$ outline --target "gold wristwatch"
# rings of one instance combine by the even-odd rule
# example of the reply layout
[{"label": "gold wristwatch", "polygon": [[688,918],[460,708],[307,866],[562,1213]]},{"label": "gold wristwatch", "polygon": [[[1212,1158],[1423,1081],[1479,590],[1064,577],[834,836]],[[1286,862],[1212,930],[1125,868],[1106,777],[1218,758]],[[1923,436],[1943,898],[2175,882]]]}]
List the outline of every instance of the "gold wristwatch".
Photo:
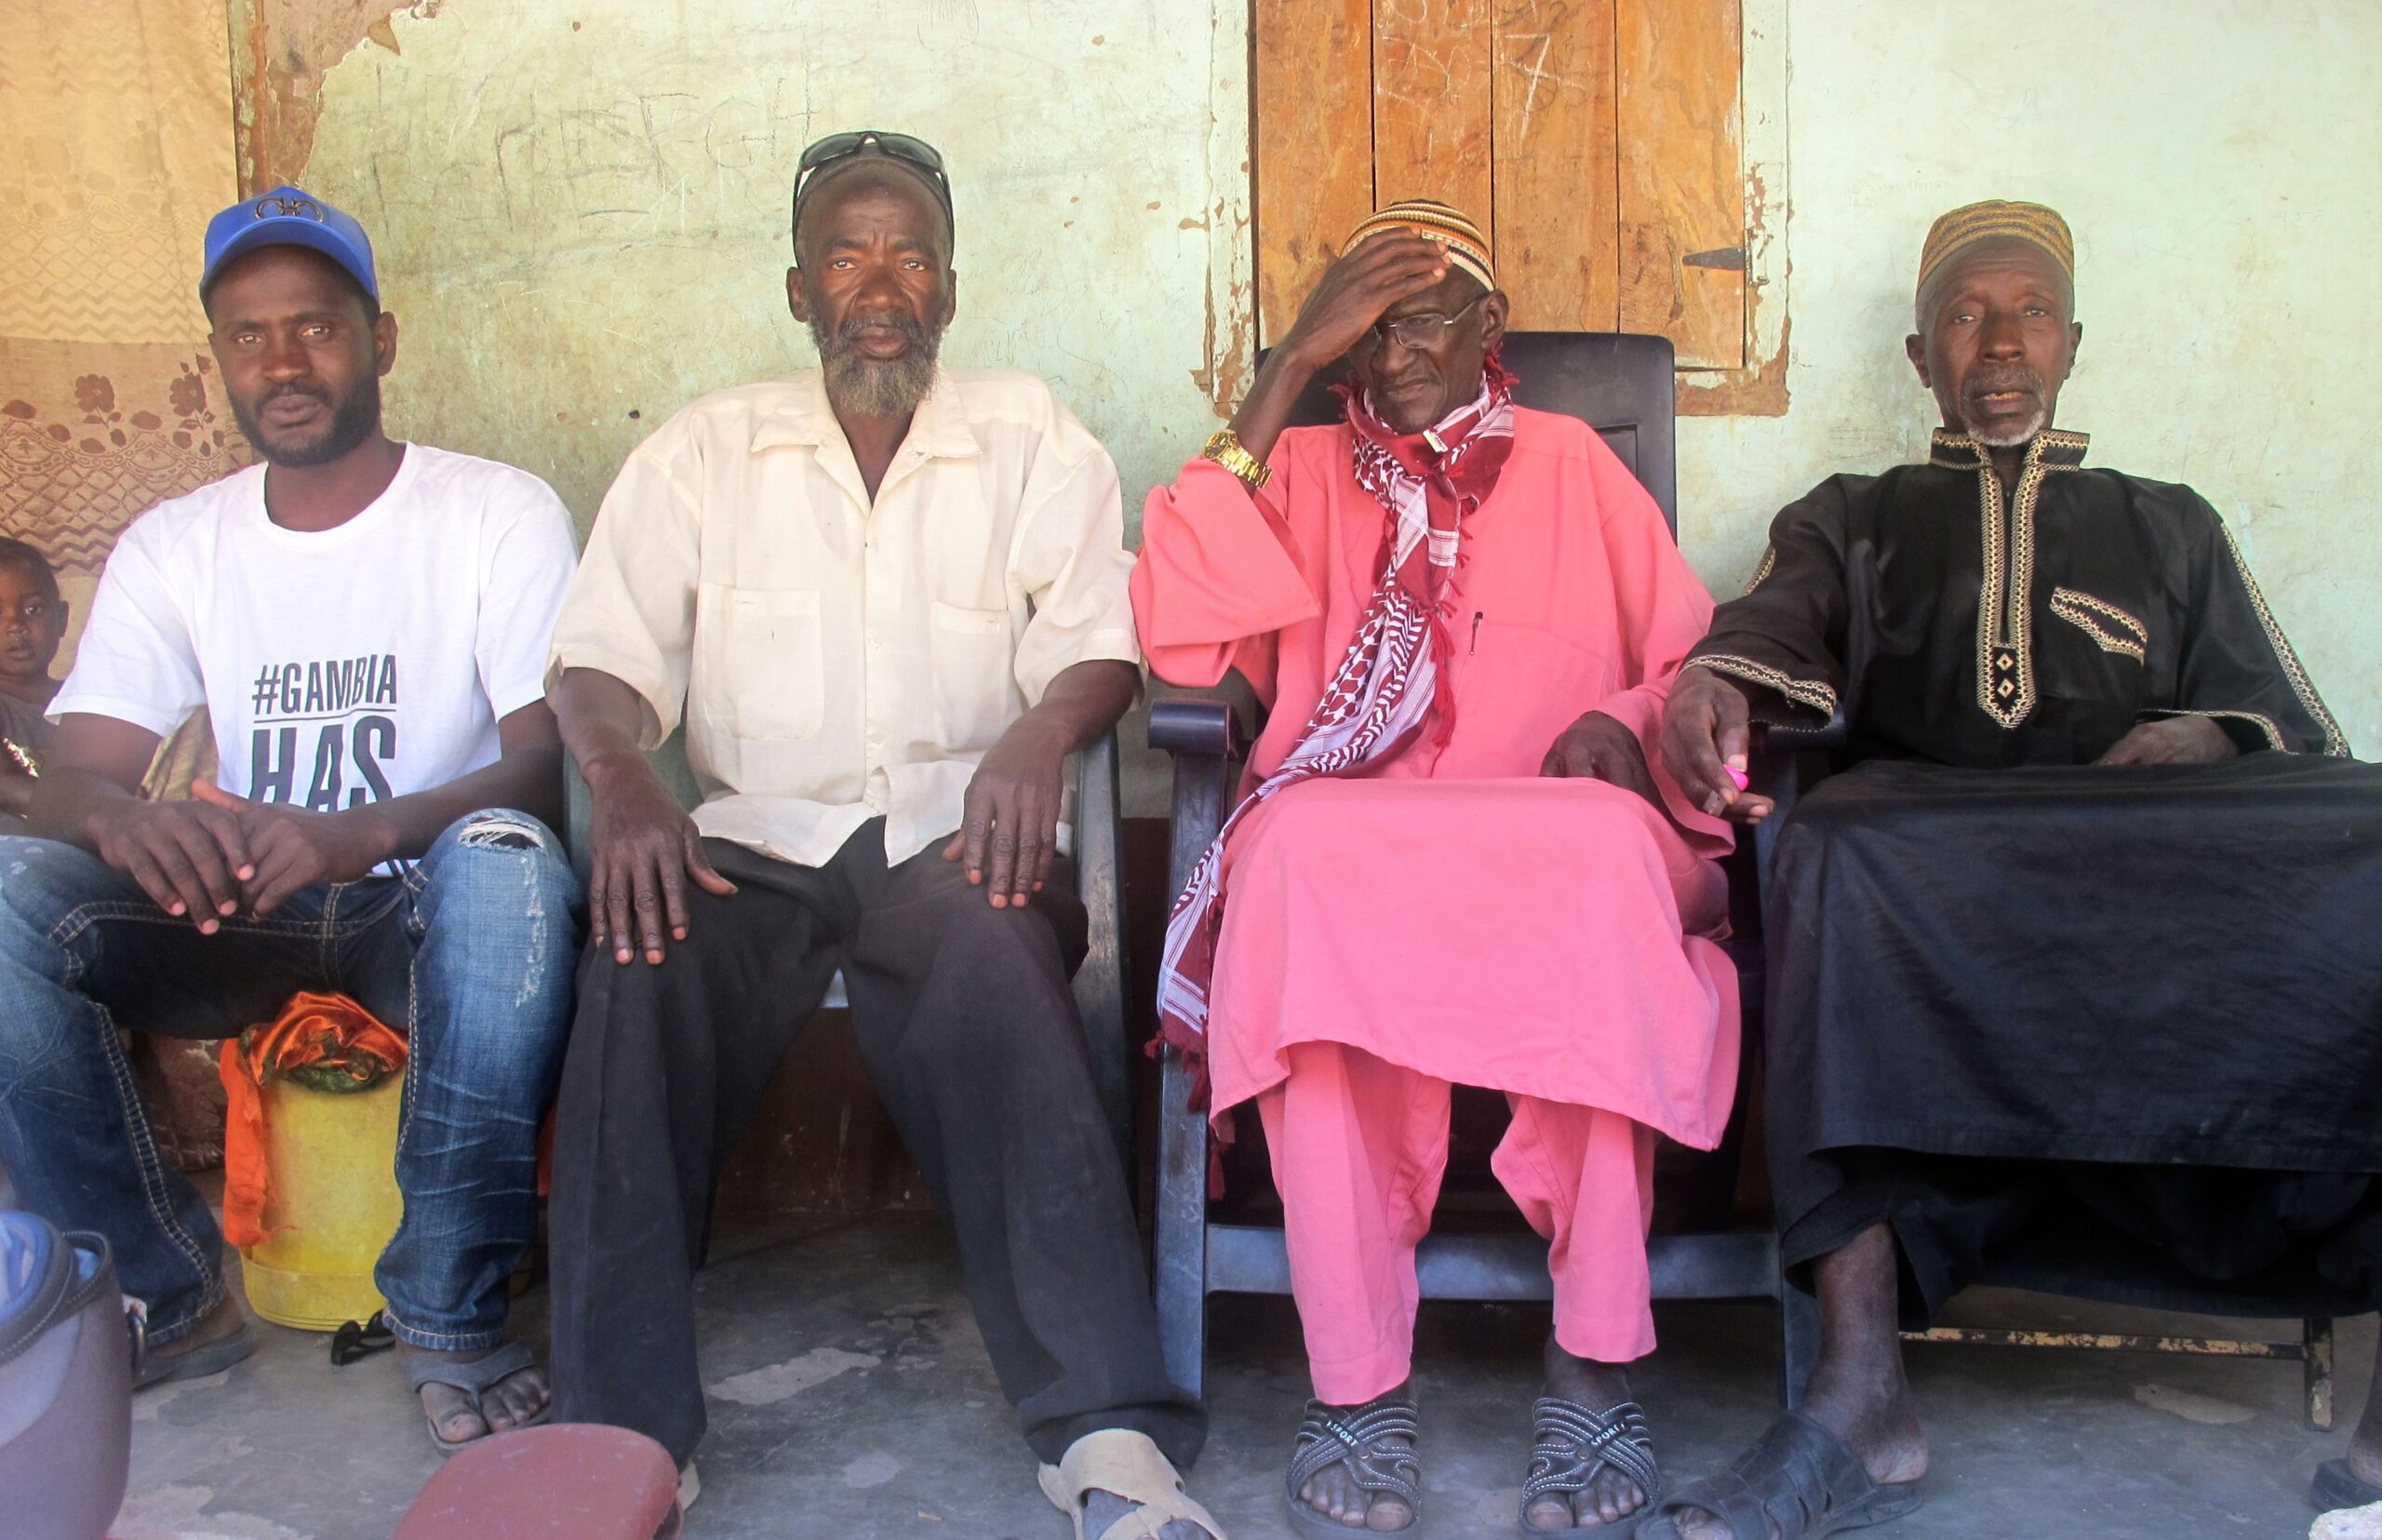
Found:
[{"label": "gold wristwatch", "polygon": [[1206,442],[1201,451],[1201,457],[1218,464],[1235,475],[1252,492],[1265,485],[1270,478],[1270,469],[1250,453],[1242,445],[1234,430],[1228,426],[1216,432]]}]

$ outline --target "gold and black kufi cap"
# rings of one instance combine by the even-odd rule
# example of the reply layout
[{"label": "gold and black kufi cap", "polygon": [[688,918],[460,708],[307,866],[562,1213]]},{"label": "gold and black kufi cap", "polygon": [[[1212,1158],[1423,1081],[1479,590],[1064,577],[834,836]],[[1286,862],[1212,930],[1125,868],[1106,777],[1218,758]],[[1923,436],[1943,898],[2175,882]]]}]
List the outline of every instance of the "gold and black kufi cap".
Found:
[{"label": "gold and black kufi cap", "polygon": [[1475,221],[1446,203],[1419,198],[1398,201],[1368,216],[1352,229],[1343,250],[1352,250],[1362,241],[1381,232],[1394,230],[1425,235],[1444,245],[1450,264],[1474,277],[1486,288],[1496,288],[1489,239]]},{"label": "gold and black kufi cap", "polygon": [[1979,242],[1998,238],[2016,239],[2034,246],[2053,258],[2071,283],[2074,279],[2074,246],[2069,225],[2056,211],[2037,203],[1987,199],[1961,207],[1939,217],[1932,225],[1923,247],[1916,288],[1920,293],[1939,269],[1957,253]]}]

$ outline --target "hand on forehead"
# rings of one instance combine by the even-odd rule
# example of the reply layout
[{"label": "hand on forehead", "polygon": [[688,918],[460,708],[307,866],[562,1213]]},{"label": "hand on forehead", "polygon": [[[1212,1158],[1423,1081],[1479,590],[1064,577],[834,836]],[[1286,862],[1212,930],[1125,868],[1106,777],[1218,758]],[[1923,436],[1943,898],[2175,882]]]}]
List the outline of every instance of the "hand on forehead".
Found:
[{"label": "hand on forehead", "polygon": [[1438,246],[1451,265],[1470,274],[1485,290],[1496,288],[1490,242],[1477,223],[1451,206],[1427,199],[1408,199],[1387,206],[1359,221],[1352,232],[1346,249],[1352,250],[1385,234],[1407,234],[1426,240]]}]

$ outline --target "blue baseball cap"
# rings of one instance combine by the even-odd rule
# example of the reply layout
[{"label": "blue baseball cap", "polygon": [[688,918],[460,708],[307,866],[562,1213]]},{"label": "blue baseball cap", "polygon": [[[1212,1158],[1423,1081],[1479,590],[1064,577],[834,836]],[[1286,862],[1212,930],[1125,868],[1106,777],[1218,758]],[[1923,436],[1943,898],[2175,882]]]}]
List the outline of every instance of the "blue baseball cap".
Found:
[{"label": "blue baseball cap", "polygon": [[248,252],[270,246],[296,246],[317,251],[332,260],[360,285],[377,306],[380,301],[370,243],[362,226],[353,217],[296,187],[282,185],[262,195],[232,206],[211,218],[206,233],[204,266],[198,288],[203,298],[225,265]]}]

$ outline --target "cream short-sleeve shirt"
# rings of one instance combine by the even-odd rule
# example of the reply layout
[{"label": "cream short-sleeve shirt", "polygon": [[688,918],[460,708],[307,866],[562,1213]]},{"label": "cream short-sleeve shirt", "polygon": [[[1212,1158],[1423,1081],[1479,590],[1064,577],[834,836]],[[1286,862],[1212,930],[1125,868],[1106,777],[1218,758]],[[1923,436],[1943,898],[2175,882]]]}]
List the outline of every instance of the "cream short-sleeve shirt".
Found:
[{"label": "cream short-sleeve shirt", "polygon": [[701,831],[799,864],[821,865],[869,818],[884,816],[887,861],[897,864],[958,829],[965,789],[984,754],[1067,666],[1092,659],[1137,663],[1117,474],[1106,451],[1040,380],[1022,372],[940,371],[871,503],[819,372],[715,393],[686,407],[631,454],[603,502],[555,634],[548,681],[569,668],[598,669],[626,682],[646,704],[642,746],[656,747],[680,724],[703,801],[694,816]]}]

